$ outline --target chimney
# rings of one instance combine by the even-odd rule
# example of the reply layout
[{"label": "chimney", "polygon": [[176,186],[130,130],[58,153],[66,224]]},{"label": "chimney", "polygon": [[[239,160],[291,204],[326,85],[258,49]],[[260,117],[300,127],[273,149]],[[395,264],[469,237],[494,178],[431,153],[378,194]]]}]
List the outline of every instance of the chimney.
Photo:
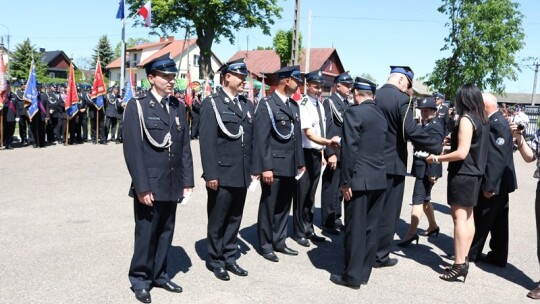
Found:
[{"label": "chimney", "polygon": [[174,36],[168,36],[168,41],[170,42],[174,42]]},{"label": "chimney", "polygon": [[164,37],[160,37],[160,42],[165,42],[166,38]]},{"label": "chimney", "polygon": [[39,52],[42,53],[46,52],[45,51],[45,48],[39,48]]}]

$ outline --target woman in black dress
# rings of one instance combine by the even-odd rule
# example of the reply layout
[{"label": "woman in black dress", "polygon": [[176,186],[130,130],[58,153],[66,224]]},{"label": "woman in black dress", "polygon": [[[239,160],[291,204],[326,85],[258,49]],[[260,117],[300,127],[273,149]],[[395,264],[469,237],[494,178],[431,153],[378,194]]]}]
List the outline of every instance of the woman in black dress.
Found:
[{"label": "woman in black dress", "polygon": [[466,260],[475,232],[473,209],[477,202],[478,195],[480,191],[481,179],[484,174],[487,161],[487,155],[489,143],[489,129],[488,118],[485,110],[481,91],[474,84],[466,84],[457,91],[455,104],[457,113],[459,116],[454,127],[451,138],[451,152],[439,156],[431,154],[427,159],[428,163],[438,163],[444,161],[449,162],[448,173],[447,198],[454,224],[454,247],[455,257],[453,266],[439,278],[448,281],[455,281],[462,276],[464,283],[468,272],[468,261]]}]

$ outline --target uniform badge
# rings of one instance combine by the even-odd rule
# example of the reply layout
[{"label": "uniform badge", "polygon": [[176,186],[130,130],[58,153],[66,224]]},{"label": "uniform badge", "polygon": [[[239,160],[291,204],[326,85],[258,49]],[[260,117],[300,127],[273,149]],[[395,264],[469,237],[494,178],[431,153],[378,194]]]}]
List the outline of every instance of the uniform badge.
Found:
[{"label": "uniform badge", "polygon": [[149,103],[149,106],[152,108],[154,108],[155,103],[152,99]]},{"label": "uniform badge", "polygon": [[296,115],[296,121],[299,122],[300,120],[298,114],[299,113],[294,114]]},{"label": "uniform badge", "polygon": [[281,123],[282,126],[285,126],[285,121],[282,120]]},{"label": "uniform badge", "polygon": [[249,111],[247,113],[248,121],[251,125],[253,122],[253,120]]},{"label": "uniform badge", "polygon": [[496,139],[496,144],[500,146],[504,145],[505,141],[504,138],[500,137]]},{"label": "uniform badge", "polygon": [[313,121],[312,126],[313,128],[318,124],[314,122]]},{"label": "uniform badge", "polygon": [[224,100],[226,104],[228,104],[230,100],[228,97],[225,97]]}]

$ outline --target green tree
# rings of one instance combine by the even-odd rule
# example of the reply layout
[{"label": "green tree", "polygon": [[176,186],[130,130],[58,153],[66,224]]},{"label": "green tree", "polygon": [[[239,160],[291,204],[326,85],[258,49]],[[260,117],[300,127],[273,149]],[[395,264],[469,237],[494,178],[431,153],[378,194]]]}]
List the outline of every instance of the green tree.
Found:
[{"label": "green tree", "polygon": [[10,70],[10,74],[11,78],[16,79],[23,79],[27,80],[29,75],[32,60],[34,60],[36,67],[36,72],[37,80],[42,82],[47,80],[46,73],[47,73],[47,69],[46,65],[42,62],[42,55],[39,51],[35,46],[31,44],[30,40],[27,38],[26,40],[19,44],[15,47],[15,51],[11,55]]},{"label": "green tree", "polygon": [[[291,29],[287,31],[281,29],[277,31],[277,32],[273,40],[273,46],[277,54],[280,56],[281,66],[286,66],[291,60],[292,55],[293,37],[294,31],[295,30]],[[299,40],[299,50],[303,49],[302,48],[302,36],[300,33]]]},{"label": "green tree", "polygon": [[[151,42],[147,39],[143,38],[128,38],[126,42],[126,49],[127,49],[131,47]],[[117,44],[114,51],[114,57],[116,58],[120,57],[121,49],[121,41],[117,43]]]},{"label": "green tree", "polygon": [[[152,0],[152,21],[151,30],[160,30],[165,37],[168,31],[174,33],[183,28],[197,36],[196,42],[200,50],[199,65],[201,79],[213,75],[211,64],[212,48],[214,41],[219,43],[222,38],[228,39],[230,43],[234,44],[236,31],[242,28],[260,28],[266,36],[270,34],[270,25],[274,23],[274,18],[280,18],[281,9],[275,0]],[[130,5],[129,10],[133,16],[147,0],[125,0]],[[134,25],[142,25],[142,18],[137,18]]]},{"label": "green tree", "polygon": [[519,5],[511,0],[443,0],[443,4],[438,8],[439,12],[446,14],[450,18],[446,26],[450,28],[449,36],[444,39],[445,44],[441,51],[449,51],[449,57],[443,58],[436,61],[434,71],[425,77],[427,84],[432,88],[444,92],[449,99],[454,99],[457,88],[466,83],[474,83],[481,89],[488,89],[499,94],[504,93],[505,87],[503,83],[504,79],[517,80],[516,71],[520,71],[515,55],[524,45],[524,33],[522,27],[523,14],[518,10]]},{"label": "green tree", "polygon": [[115,59],[113,50],[106,34],[100,38],[97,46],[94,50],[94,54],[92,57],[93,63],[97,62],[98,55],[99,56],[102,69],[105,76],[109,78],[111,73],[105,67],[111,62]]}]

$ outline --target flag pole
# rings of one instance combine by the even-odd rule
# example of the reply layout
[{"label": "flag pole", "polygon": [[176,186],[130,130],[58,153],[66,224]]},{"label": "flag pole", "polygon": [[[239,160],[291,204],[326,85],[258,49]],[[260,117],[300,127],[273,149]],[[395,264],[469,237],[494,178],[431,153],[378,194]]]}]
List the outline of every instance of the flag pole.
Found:
[{"label": "flag pole", "polygon": [[99,142],[99,113],[100,109],[97,109],[96,114],[96,136],[95,141],[96,139],[96,144],[100,143]]},{"label": "flag pole", "polygon": [[[4,130],[3,125],[3,115],[0,115],[0,147],[4,146],[3,145],[3,128]],[[4,104],[3,106],[5,106]]]},{"label": "flag pole", "polygon": [[65,138],[64,144],[65,146],[68,145],[68,140],[69,124],[70,120],[69,115],[69,113],[67,119],[66,123],[66,127]]},{"label": "flag pole", "polygon": [[[121,40],[122,38],[121,47],[121,61],[120,82],[120,93],[124,87],[125,77],[125,54],[126,50],[125,41],[125,19],[123,15],[122,18],[122,25]],[[123,1],[123,6],[121,7],[125,7],[125,0],[121,0]]]}]

